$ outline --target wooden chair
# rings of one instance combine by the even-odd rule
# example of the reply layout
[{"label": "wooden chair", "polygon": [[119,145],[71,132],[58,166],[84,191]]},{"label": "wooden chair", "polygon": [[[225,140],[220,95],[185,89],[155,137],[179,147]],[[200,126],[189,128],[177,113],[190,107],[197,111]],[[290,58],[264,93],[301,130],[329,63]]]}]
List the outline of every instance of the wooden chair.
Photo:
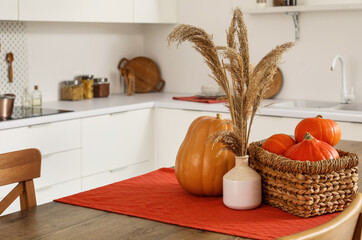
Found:
[{"label": "wooden chair", "polygon": [[4,212],[9,205],[20,195],[20,204],[21,210],[23,210],[36,206],[36,200],[33,179],[40,177],[41,165],[41,152],[37,149],[26,149],[22,150],[8,153],[0,154],[0,186],[2,186],[14,183],[19,183],[4,199],[0,201],[0,215]]},{"label": "wooden chair", "polygon": [[357,195],[350,205],[343,211],[339,215],[328,222],[316,227],[302,232],[279,238],[279,240],[290,240],[294,239],[303,240],[309,239],[322,240],[342,240],[346,239],[351,240],[361,240],[362,222],[362,194],[358,193]]}]

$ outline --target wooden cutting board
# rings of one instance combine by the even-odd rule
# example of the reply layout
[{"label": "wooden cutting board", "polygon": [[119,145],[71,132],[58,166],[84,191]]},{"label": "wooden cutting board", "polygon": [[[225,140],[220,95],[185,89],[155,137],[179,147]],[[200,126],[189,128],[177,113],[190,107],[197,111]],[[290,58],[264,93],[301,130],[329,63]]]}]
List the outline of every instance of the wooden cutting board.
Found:
[{"label": "wooden cutting board", "polygon": [[124,78],[126,73],[127,74],[133,73],[135,77],[135,93],[145,93],[154,91],[158,92],[162,90],[165,85],[165,81],[161,79],[160,72],[159,68],[155,62],[149,58],[141,56],[128,60],[127,58],[123,58],[119,63],[118,68]]},{"label": "wooden cutting board", "polygon": [[282,87],[283,83],[283,76],[281,71],[278,67],[277,70],[273,78],[273,82],[271,87],[267,92],[264,98],[266,99],[271,98],[278,94]]}]

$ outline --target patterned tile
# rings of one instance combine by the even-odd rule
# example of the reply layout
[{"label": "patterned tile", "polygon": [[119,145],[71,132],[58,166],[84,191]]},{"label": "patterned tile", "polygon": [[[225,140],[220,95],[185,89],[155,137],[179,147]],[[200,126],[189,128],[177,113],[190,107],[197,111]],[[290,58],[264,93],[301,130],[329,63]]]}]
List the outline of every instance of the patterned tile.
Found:
[{"label": "patterned tile", "polygon": [[[0,21],[0,42],[1,46],[0,51],[0,94],[7,93],[14,93],[16,96],[15,105],[21,105],[24,92],[26,87],[28,89],[28,75],[27,52],[26,41],[25,28],[24,23],[18,22],[14,22]],[[14,80],[13,83],[9,83],[8,72],[9,65],[6,59],[6,53],[12,52],[14,56],[13,67],[13,76]]]}]

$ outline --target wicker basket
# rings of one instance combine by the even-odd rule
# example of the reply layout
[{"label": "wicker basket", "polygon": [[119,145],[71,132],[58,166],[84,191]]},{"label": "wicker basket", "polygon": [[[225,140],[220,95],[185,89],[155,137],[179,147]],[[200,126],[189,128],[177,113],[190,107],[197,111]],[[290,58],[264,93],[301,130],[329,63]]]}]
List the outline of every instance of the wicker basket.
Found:
[{"label": "wicker basket", "polygon": [[357,184],[358,176],[358,166],[359,160],[357,154],[337,150],[341,157],[338,159],[332,159],[316,162],[291,160],[282,156],[267,151],[261,148],[261,142],[254,142],[249,145],[250,166],[256,170],[262,176],[263,202],[267,204],[281,209],[294,215],[307,218],[308,217],[341,211],[350,204],[358,190]]}]

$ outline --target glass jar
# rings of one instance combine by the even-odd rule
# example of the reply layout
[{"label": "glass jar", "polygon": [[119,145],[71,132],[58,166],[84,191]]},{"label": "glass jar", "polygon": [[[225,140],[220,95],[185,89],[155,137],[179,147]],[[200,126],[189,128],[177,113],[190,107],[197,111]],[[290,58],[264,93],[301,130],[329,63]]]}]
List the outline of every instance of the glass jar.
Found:
[{"label": "glass jar", "polygon": [[29,93],[27,88],[24,89],[22,104],[22,107],[25,108],[31,108],[32,104],[32,99],[30,93]]},{"label": "glass jar", "polygon": [[72,80],[70,81],[63,81],[62,83],[61,96],[61,100],[67,100],[74,101],[83,99],[84,97],[83,85],[80,80]]},{"label": "glass jar", "polygon": [[107,78],[95,78],[94,81],[93,87],[93,91],[94,97],[108,97],[110,92],[110,85]]},{"label": "glass jar", "polygon": [[35,84],[34,89],[31,96],[32,98],[32,107],[35,108],[33,107],[38,108],[36,107],[40,108],[42,105],[42,95],[37,85],[36,86]]},{"label": "glass jar", "polygon": [[85,99],[89,99],[93,98],[93,75],[82,75],[84,76],[80,76],[81,81],[83,85],[83,94]]}]

